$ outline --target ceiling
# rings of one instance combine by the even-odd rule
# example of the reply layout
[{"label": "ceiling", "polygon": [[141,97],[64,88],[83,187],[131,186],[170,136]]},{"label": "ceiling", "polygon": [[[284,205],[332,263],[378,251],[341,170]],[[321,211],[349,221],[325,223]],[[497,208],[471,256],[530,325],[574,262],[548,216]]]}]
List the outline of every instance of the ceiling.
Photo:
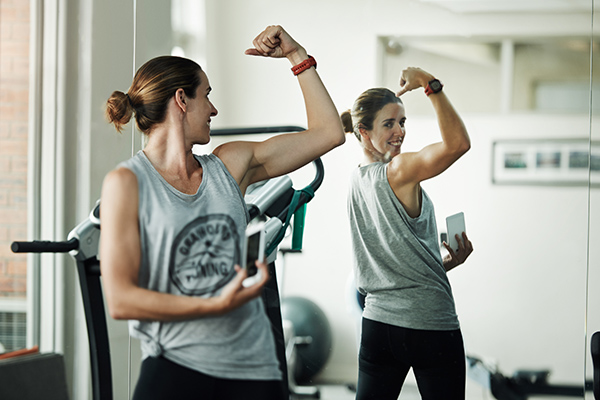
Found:
[{"label": "ceiling", "polygon": [[457,13],[479,13],[502,12],[516,13],[525,12],[585,12],[589,13],[592,9],[592,0],[418,0],[424,3],[427,3],[445,8]]}]

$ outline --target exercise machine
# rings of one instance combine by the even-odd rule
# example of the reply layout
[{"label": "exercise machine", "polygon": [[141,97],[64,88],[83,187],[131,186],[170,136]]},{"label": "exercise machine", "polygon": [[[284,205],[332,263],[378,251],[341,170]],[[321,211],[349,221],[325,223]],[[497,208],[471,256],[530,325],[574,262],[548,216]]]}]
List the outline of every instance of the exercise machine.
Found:
[{"label": "exercise machine", "polygon": [[[91,366],[92,394],[94,400],[113,400],[110,358],[110,349],[101,282],[100,264],[98,255],[101,224],[100,219],[100,205],[99,200],[86,219],[77,225],[68,235],[66,241],[29,241],[13,242],[10,249],[16,253],[68,253],[75,258],[88,334]],[[248,189],[245,199],[251,222],[255,219],[267,220],[265,224],[267,260],[271,277],[264,289],[262,296],[275,338],[278,359],[286,387],[288,382],[287,362],[279,295],[274,261],[277,253],[277,247],[283,238],[293,216],[294,219],[293,244],[302,244],[302,230],[306,205],[313,197],[323,180],[324,170],[322,161],[318,157],[313,163],[315,170],[314,178],[304,189],[294,190],[291,178],[287,175],[252,185]],[[301,131],[305,128],[294,126],[266,127],[212,130],[211,135],[216,136],[256,134],[268,134]]]},{"label": "exercise machine", "polygon": [[308,398],[320,398],[320,388],[311,385],[313,377],[319,373],[326,363],[331,353],[332,343],[332,333],[330,325],[325,314],[316,303],[306,298],[298,296],[283,297],[281,308],[284,328],[284,335],[286,342],[286,355],[289,379],[290,395],[295,399]]},{"label": "exercise machine", "polygon": [[467,370],[469,377],[489,389],[496,400],[526,400],[534,396],[550,396],[573,397],[583,398],[586,391],[590,391],[594,390],[596,399],[600,400],[596,394],[598,383],[596,362],[594,369],[594,381],[587,381],[581,385],[566,385],[550,384],[548,380],[551,370],[518,370],[514,372],[512,376],[506,376],[496,367],[487,363],[476,357],[471,356],[467,356]]}]

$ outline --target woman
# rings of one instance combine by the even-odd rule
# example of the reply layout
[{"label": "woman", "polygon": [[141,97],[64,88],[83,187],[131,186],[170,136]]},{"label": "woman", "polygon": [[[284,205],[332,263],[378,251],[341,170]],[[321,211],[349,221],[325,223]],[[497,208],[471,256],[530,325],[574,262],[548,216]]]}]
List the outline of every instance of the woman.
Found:
[{"label": "woman", "polygon": [[[473,249],[465,233],[457,253],[444,243],[450,255],[442,261],[437,239],[438,235],[432,202],[421,186],[421,182],[439,175],[470,149],[470,140],[464,125],[443,91],[441,83],[430,74],[418,68],[408,68],[402,72],[399,92],[395,94],[387,89],[379,88],[366,90],[356,101],[352,110],[341,115],[345,131],[354,133],[363,147],[364,159],[352,175],[348,201],[348,208],[355,259],[355,276],[359,292],[366,296],[362,322],[357,399],[397,399],[408,371],[412,368],[423,399],[463,399],[465,394],[465,359],[463,343],[451,289],[446,272],[464,262]],[[424,87],[437,115],[442,141],[428,146],[417,152],[402,153],[401,149],[406,133],[406,112],[399,96],[420,87]]]},{"label": "woman", "polygon": [[280,26],[269,26],[254,39],[254,47],[245,52],[249,55],[279,58],[286,57],[292,64],[305,99],[309,128],[303,132],[280,135],[261,142],[232,142],[221,145],[208,155],[198,156],[192,153],[192,145],[209,143],[211,119],[218,113],[208,97],[211,90],[208,77],[197,64],[184,58],[165,56],[150,60],[138,70],[128,93],[114,92],[107,102],[107,116],[119,132],[134,114],[139,129],[147,135],[147,144],[141,152],[106,175],[102,189],[101,206],[102,223],[101,266],[108,308],[112,318],[130,320],[130,334],[142,341],[143,363],[133,399],[282,399],[282,384],[271,329],[259,296],[268,276],[266,265],[256,262],[263,278],[249,288],[241,284],[248,275],[240,267],[240,238],[244,237],[248,216],[243,198],[246,189],[252,183],[288,173],[308,163],[344,142],[344,134],[335,108],[315,69],[314,59]]}]

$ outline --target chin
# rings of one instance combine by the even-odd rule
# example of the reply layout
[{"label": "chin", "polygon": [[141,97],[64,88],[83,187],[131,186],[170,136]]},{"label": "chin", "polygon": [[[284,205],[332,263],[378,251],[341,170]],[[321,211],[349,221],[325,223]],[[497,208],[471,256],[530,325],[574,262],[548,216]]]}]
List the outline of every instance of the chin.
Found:
[{"label": "chin", "polygon": [[210,142],[211,138],[210,129],[207,129],[206,132],[203,132],[199,140],[202,144],[206,144]]},{"label": "chin", "polygon": [[206,137],[208,138],[204,138],[196,140],[193,143],[193,145],[205,145],[209,143],[210,141],[210,136]]}]

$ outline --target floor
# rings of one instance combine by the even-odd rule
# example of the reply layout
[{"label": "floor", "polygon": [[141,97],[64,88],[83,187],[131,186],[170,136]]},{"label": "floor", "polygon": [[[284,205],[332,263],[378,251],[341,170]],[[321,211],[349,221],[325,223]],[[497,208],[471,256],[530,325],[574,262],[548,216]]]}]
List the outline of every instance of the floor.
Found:
[{"label": "floor", "polygon": [[[324,385],[319,387],[320,391],[320,400],[355,400],[355,393],[346,386],[342,385]],[[417,400],[421,399],[415,386],[407,385],[403,390],[399,398],[403,400]],[[298,398],[294,397],[293,400],[309,399],[306,397],[302,397]]]},{"label": "floor", "polygon": [[[345,385],[318,385],[320,397],[298,396],[293,396],[290,400],[307,400],[311,399],[330,400],[355,400],[355,393]],[[488,390],[472,380],[467,380],[466,400],[496,400]],[[413,384],[406,384],[403,388],[398,400],[420,400],[421,398],[415,385]],[[534,396],[535,400],[570,400],[575,398],[573,397],[553,396],[549,397],[543,396],[542,397]]]},{"label": "floor", "polygon": [[[497,400],[491,393],[490,388],[492,376],[496,376],[494,367],[480,360],[470,357],[468,362],[466,386],[466,400]],[[294,388],[295,394],[289,400],[306,400],[310,399],[333,400],[355,400],[355,384],[319,384],[314,387],[306,387],[302,386]],[[420,400],[421,398],[417,388],[414,376],[410,373],[406,380],[399,397],[398,400]],[[570,397],[564,397],[564,388],[559,387],[552,388],[557,391],[560,388],[563,395],[557,395],[556,392],[551,396],[537,394],[528,396],[537,400],[570,400],[576,398],[583,399],[579,392],[572,393]],[[552,389],[551,382],[548,387],[542,384],[545,390]],[[514,396],[505,394],[503,398],[515,398]]]},{"label": "floor", "polygon": [[[299,395],[292,396],[290,400],[306,400],[310,399],[333,400],[355,400],[355,383],[349,384],[322,384],[315,387],[297,387],[295,392]],[[489,378],[488,371],[480,367],[475,367],[471,366],[468,371],[469,372],[466,384],[466,400],[495,400],[489,389]],[[414,376],[410,372],[403,386],[398,400],[421,400]],[[318,395],[315,395],[315,388],[318,389]],[[299,392],[306,392],[303,396]],[[552,400],[560,400],[556,398]]]},{"label": "floor", "polygon": [[[320,397],[298,396],[293,396],[291,400],[304,400],[320,398],[322,400],[355,400],[355,393],[345,385],[321,385],[318,386]],[[467,400],[495,400],[487,390],[475,384],[472,388],[467,388]],[[407,384],[403,388],[398,400],[420,400],[421,398],[415,385]]]}]

